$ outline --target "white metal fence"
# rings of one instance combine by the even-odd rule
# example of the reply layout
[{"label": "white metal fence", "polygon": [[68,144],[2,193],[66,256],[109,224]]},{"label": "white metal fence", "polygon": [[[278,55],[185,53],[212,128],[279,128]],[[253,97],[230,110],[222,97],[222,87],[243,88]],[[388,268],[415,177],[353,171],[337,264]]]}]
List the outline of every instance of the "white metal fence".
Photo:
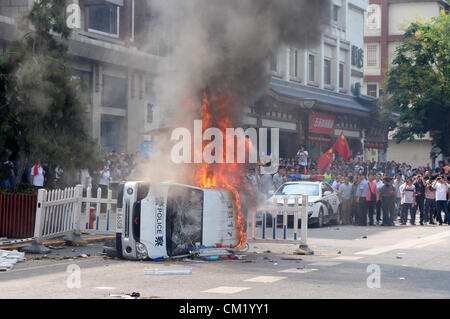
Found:
[{"label": "white metal fence", "polygon": [[[106,198],[103,198],[101,188],[97,189],[96,197],[89,197],[92,193],[91,187],[87,189],[87,196],[82,198],[81,227],[81,233],[108,234],[115,233],[116,227],[116,220],[115,216],[117,203],[117,199],[112,199],[112,190],[108,189]],[[95,220],[91,220],[92,215],[95,216]]]},{"label": "white metal fence", "polygon": [[61,190],[56,190],[48,191],[43,189],[39,190],[38,195],[34,236],[37,241],[41,242],[44,240],[66,235],[71,233],[79,228],[79,216],[82,192],[82,186],[80,185],[76,187],[68,188]]},{"label": "white metal fence", "polygon": [[[250,239],[255,240],[280,240],[284,241],[289,240],[297,241],[300,237],[300,246],[307,246],[307,239],[308,217],[307,213],[308,201],[308,196],[303,194],[301,206],[299,203],[299,197],[294,198],[294,203],[288,205],[288,198],[285,196],[281,205],[275,199],[273,204],[268,204],[261,207],[258,210],[251,213],[250,228],[251,230]],[[290,216],[292,216],[292,231],[289,231],[288,222]],[[299,234],[299,224],[298,226],[299,215],[301,219],[301,237]],[[282,223],[278,223],[278,216],[282,216]],[[266,226],[269,224],[271,227]]]},{"label": "white metal fence", "polygon": [[115,209],[117,204],[117,200],[112,198],[112,191],[108,190],[106,198],[102,198],[102,192],[100,188],[97,191],[96,197],[90,197],[91,189],[87,189],[87,197],[83,197],[83,188],[81,184],[75,187],[67,188],[63,190],[54,190],[48,191],[43,189],[39,190],[38,195],[34,239],[39,243],[46,240],[67,235],[86,233],[89,234],[115,234]]}]

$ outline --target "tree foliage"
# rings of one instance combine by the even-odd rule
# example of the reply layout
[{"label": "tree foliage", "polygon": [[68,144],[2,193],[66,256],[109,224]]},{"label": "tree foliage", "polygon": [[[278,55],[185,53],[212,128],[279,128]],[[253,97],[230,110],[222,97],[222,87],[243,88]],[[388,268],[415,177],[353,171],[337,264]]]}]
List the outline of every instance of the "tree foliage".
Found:
[{"label": "tree foliage", "polygon": [[28,22],[32,25],[32,30],[28,29],[26,34],[22,39],[11,44],[5,56],[0,62],[0,118],[0,156],[11,155],[19,159],[22,169],[38,161],[54,166],[59,165],[65,169],[94,168],[99,164],[99,146],[90,136],[86,127],[86,107],[79,93],[80,82],[73,77],[72,60],[67,47],[60,39],[69,39],[71,31],[67,26],[65,18],[66,0],[43,0],[35,3],[27,17]]},{"label": "tree foliage", "polygon": [[450,154],[450,102],[449,72],[450,56],[449,47],[450,21],[449,16],[442,11],[440,15],[425,22],[415,22],[408,27],[405,33],[405,39],[396,50],[397,55],[393,61],[393,67],[388,71],[386,88],[388,97],[384,104],[386,114],[398,114],[396,121],[396,131],[394,138],[397,142],[414,139],[414,135],[422,136],[429,132],[433,137],[433,143],[441,148],[446,155]]}]

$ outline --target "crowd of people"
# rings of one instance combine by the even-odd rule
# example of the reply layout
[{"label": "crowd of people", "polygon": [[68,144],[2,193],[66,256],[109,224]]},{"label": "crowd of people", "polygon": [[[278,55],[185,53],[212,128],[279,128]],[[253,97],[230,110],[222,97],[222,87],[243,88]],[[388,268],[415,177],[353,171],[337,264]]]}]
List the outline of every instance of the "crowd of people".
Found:
[{"label": "crowd of people", "polygon": [[[108,153],[104,161],[104,166],[100,169],[93,171],[86,169],[74,172],[66,172],[63,167],[57,166],[52,170],[48,164],[37,162],[31,166],[26,168],[24,174],[20,177],[20,181],[25,184],[31,185],[38,189],[41,188],[57,188],[61,189],[78,184],[82,184],[84,189],[101,187],[102,191],[107,188],[110,182],[117,182],[125,180],[135,172],[138,163],[140,159],[140,152],[133,154],[126,154],[113,151]],[[14,186],[18,177],[18,162],[9,160],[0,162],[0,187],[7,188]]]},{"label": "crowd of people", "polygon": [[286,158],[280,159],[280,165],[277,173],[272,175],[259,173],[258,167],[249,167],[245,178],[254,191],[267,198],[286,181],[294,180],[299,174],[314,175],[323,175],[323,181],[329,183],[337,193],[341,202],[341,219],[344,224],[393,226],[397,223],[404,225],[409,221],[413,226],[416,222],[416,213],[419,212],[419,225],[432,224],[450,224],[449,205],[450,169],[450,158],[448,157],[439,162],[439,166],[433,169],[428,165],[415,168],[408,164],[393,161],[387,162],[363,161],[362,156],[358,154],[347,161],[339,160],[334,160],[326,171],[322,172],[314,161],[310,159],[307,151],[301,147],[295,158]]}]

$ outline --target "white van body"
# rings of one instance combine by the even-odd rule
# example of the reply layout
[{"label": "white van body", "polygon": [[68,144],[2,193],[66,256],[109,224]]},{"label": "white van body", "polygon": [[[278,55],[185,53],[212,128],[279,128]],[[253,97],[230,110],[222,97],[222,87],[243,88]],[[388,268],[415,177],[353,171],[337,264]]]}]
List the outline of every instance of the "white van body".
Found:
[{"label": "white van body", "polygon": [[189,249],[196,245],[213,246],[217,244],[227,245],[234,247],[239,244],[240,238],[237,223],[237,210],[231,193],[225,189],[215,188],[201,188],[185,185],[170,183],[162,183],[149,185],[142,182],[128,182],[123,185],[122,194],[119,198],[123,196],[122,207],[117,209],[117,225],[116,250],[126,259],[155,259],[181,256],[189,254]]}]

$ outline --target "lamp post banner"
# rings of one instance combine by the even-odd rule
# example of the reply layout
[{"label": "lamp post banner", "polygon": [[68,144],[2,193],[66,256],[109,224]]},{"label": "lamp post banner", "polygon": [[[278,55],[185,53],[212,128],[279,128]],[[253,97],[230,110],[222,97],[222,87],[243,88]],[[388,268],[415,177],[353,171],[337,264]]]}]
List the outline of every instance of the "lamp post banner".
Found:
[{"label": "lamp post banner", "polygon": [[320,113],[309,114],[309,131],[310,133],[314,133],[330,135],[334,136],[334,131],[336,119],[336,116],[334,115]]}]

